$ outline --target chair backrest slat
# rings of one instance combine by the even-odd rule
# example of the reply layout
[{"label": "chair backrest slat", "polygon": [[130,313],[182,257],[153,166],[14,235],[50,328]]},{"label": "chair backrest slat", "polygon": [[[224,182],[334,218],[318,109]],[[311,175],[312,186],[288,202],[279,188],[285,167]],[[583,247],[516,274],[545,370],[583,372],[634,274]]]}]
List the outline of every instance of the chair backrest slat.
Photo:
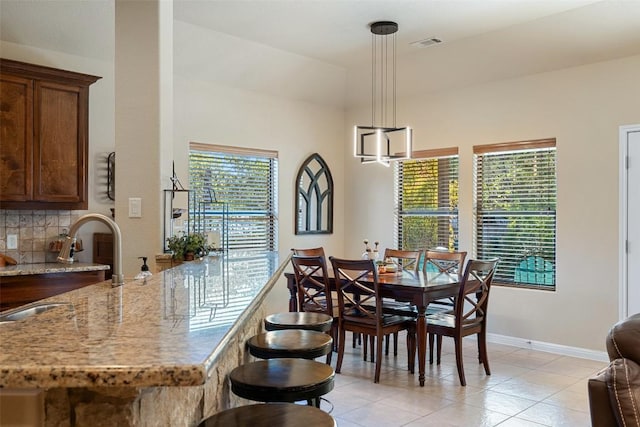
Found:
[{"label": "chair backrest slat", "polygon": [[[337,291],[340,321],[353,319],[359,321],[366,320],[379,325],[381,324],[381,316],[377,316],[376,313],[382,313],[382,301],[379,295],[379,289],[377,268],[372,260],[348,260],[329,257],[333,267],[335,284],[333,285]],[[365,277],[367,281],[373,281],[374,286],[367,285],[362,282]]]},{"label": "chair backrest slat", "polygon": [[291,251],[292,251],[294,255],[307,256],[320,256],[325,257],[325,253],[323,247],[319,247],[315,248],[292,248]]},{"label": "chair backrest slat", "polygon": [[399,250],[387,248],[385,251],[383,260],[384,259],[390,258],[395,261],[398,265],[398,267],[406,271],[417,273],[419,268],[419,264],[422,252],[421,251],[403,250]]},{"label": "chair backrest slat", "polygon": [[323,311],[333,317],[333,308],[326,260],[324,256],[303,256],[294,254],[291,258],[296,284],[298,291],[298,311]]},{"label": "chair backrest slat", "polygon": [[457,278],[459,281],[462,277],[464,268],[464,263],[467,253],[466,251],[457,252],[453,252],[434,250],[425,250],[425,258],[423,266],[423,272],[427,273],[430,269],[442,274]]},{"label": "chair backrest slat", "polygon": [[460,290],[455,302],[456,327],[460,327],[464,324],[469,323],[477,323],[486,321],[486,317],[490,288],[498,262],[498,258],[487,260],[469,260],[466,265],[463,276],[461,281]]}]

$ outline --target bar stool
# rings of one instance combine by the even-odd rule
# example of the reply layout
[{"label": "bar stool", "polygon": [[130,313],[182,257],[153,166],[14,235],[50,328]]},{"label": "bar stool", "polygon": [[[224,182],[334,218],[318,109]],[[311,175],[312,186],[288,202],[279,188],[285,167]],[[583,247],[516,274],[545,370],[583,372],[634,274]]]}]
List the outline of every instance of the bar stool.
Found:
[{"label": "bar stool", "polygon": [[250,354],[261,359],[286,358],[293,358],[314,359],[331,353],[333,345],[333,340],[330,335],[322,332],[307,330],[289,329],[291,330],[280,330],[270,331],[253,336],[247,342]]},{"label": "bar stool", "polygon": [[255,404],[229,409],[213,415],[200,423],[197,427],[271,427],[275,426],[282,427],[299,427],[302,423],[306,427],[336,427],[337,425],[332,416],[317,408],[310,406],[303,406],[290,403],[272,403],[270,404]]},{"label": "bar stool", "polygon": [[333,318],[327,314],[316,312],[284,312],[280,313],[276,313],[266,316],[264,320],[265,328],[268,331],[292,329],[312,330],[322,332],[327,332],[331,330]]},{"label": "bar stool", "polygon": [[232,392],[238,396],[243,398],[260,402],[289,402],[306,401],[319,408],[321,396],[330,392],[334,386],[334,378],[335,374],[333,368],[327,364],[306,359],[284,358],[277,358],[252,362],[236,367],[229,375]]}]

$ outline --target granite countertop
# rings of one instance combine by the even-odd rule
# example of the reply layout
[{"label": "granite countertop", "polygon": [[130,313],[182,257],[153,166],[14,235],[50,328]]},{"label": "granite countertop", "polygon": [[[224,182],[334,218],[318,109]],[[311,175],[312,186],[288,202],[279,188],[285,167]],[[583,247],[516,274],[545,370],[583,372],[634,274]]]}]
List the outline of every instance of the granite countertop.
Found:
[{"label": "granite countertop", "polygon": [[164,386],[189,386],[203,384],[225,342],[242,327],[243,319],[255,309],[283,272],[287,259],[278,266],[278,255],[274,253],[260,253],[230,252],[222,257],[187,263],[141,280],[130,281],[114,289],[108,281],[86,287],[41,301],[66,303],[43,313],[18,321],[0,323],[0,388],[98,387],[111,386],[143,387]]},{"label": "granite countertop", "polygon": [[88,263],[75,263],[71,264],[53,263],[37,263],[33,264],[22,264],[0,267],[0,277],[26,275],[76,272],[89,271],[106,270],[110,269],[108,265]]}]

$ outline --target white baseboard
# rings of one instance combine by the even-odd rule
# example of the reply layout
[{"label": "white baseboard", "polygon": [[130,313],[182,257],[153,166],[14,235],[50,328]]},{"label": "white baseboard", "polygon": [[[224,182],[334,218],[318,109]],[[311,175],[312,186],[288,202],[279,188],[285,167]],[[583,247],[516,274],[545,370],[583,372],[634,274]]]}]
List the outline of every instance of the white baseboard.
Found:
[{"label": "white baseboard", "polygon": [[550,343],[496,334],[487,333],[487,341],[493,343],[508,345],[528,349],[547,352],[561,355],[581,358],[605,362],[610,362],[607,353],[593,350]]}]

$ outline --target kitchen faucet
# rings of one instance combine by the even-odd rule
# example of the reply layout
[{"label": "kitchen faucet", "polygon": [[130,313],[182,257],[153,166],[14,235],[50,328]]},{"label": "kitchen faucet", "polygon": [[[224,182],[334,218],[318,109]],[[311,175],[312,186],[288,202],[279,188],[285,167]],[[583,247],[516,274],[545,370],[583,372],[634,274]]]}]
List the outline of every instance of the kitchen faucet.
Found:
[{"label": "kitchen faucet", "polygon": [[58,263],[70,264],[74,262],[73,255],[76,239],[76,235],[78,230],[83,224],[94,220],[106,224],[111,230],[114,238],[113,245],[113,263],[112,286],[116,287],[124,284],[124,276],[122,272],[121,239],[121,232],[117,224],[111,219],[104,215],[95,213],[90,213],[82,216],[72,225],[66,238],[63,243],[62,248],[57,258]]}]

